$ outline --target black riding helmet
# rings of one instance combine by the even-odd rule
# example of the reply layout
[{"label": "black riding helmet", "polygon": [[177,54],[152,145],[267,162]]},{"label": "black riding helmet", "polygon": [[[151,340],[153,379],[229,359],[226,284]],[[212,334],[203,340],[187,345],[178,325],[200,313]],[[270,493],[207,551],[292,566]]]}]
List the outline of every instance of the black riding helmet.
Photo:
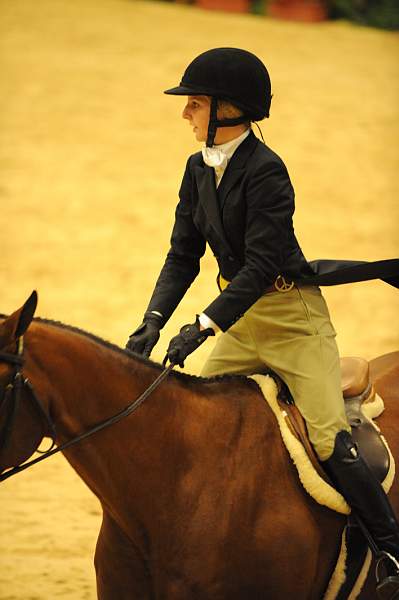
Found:
[{"label": "black riding helmet", "polygon": [[[213,144],[217,128],[236,125],[248,121],[258,121],[269,116],[271,97],[271,84],[268,72],[263,63],[253,54],[245,50],[234,48],[215,48],[202,53],[191,62],[184,73],[180,85],[165,91],[164,93],[174,95],[205,95],[211,97],[210,118],[206,145],[210,148]],[[227,100],[240,109],[244,113],[241,117],[219,120],[217,116],[218,100]]]}]

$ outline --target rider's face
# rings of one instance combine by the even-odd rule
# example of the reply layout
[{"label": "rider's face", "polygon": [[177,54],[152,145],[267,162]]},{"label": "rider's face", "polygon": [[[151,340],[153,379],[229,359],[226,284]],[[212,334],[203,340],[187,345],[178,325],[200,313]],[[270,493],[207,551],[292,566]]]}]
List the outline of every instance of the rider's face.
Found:
[{"label": "rider's face", "polygon": [[207,134],[210,112],[210,98],[206,96],[188,96],[187,103],[183,110],[182,117],[188,120],[193,129],[197,141],[205,142],[207,138]]}]

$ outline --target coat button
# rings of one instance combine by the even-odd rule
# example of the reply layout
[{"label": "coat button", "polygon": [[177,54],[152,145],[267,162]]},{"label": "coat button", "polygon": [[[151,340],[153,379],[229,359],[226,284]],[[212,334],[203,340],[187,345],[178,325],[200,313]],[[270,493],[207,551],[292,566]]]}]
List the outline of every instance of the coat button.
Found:
[{"label": "coat button", "polygon": [[235,260],[233,256],[229,255],[228,258],[229,261],[233,262]]}]

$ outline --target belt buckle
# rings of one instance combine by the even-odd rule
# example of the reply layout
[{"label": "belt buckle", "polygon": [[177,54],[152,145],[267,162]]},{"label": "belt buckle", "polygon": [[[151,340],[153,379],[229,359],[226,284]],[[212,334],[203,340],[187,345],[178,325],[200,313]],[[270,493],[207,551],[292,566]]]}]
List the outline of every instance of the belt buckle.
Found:
[{"label": "belt buckle", "polygon": [[277,291],[281,293],[286,293],[292,290],[294,286],[294,281],[287,281],[282,275],[278,275],[274,283],[274,286]]}]

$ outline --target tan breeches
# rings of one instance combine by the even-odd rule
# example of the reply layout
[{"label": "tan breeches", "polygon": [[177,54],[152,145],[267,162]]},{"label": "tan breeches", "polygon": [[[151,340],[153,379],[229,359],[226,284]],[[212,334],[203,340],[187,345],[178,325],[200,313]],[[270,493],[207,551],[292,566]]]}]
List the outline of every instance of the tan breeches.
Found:
[{"label": "tan breeches", "polygon": [[266,294],[255,303],[237,323],[219,337],[201,372],[201,376],[210,377],[220,374],[237,373],[249,375],[259,371],[266,365],[276,372],[287,384],[298,408],[306,421],[310,439],[321,461],[331,457],[336,435],[341,430],[351,431],[346,418],[341,388],[341,381],[339,357],[335,339],[335,331],[331,323],[328,309],[318,287],[294,288],[287,293],[275,292]]}]

